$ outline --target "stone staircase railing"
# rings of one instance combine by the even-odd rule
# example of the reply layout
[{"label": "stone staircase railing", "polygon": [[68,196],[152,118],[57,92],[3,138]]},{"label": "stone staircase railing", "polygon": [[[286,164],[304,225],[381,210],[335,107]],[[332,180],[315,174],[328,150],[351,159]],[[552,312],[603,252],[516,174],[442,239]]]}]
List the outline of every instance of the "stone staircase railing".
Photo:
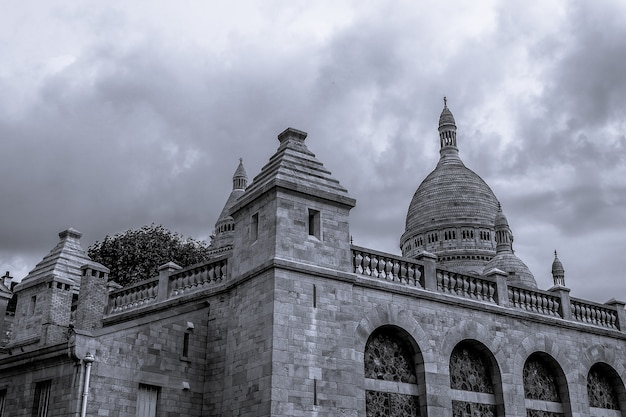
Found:
[{"label": "stone staircase railing", "polygon": [[600,304],[578,299],[570,299],[568,288],[556,286],[547,291],[508,285],[506,275],[501,271],[494,270],[485,276],[470,276],[436,268],[436,260],[434,255],[425,253],[416,260],[404,258],[352,245],[353,273],[364,276],[404,286],[414,287],[454,296],[498,305],[527,312],[591,325],[607,329],[626,331],[626,315],[624,302],[612,300],[604,304]]}]

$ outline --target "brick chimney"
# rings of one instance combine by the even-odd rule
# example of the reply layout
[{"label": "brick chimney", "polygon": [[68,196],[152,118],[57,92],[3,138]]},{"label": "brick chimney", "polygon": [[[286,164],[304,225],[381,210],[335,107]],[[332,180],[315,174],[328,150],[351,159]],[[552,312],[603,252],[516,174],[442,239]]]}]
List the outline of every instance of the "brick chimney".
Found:
[{"label": "brick chimney", "polygon": [[92,262],[81,266],[82,274],[80,284],[80,289],[76,311],[75,328],[85,330],[92,330],[102,327],[102,320],[108,300],[108,278],[110,270],[106,267],[96,262]]}]

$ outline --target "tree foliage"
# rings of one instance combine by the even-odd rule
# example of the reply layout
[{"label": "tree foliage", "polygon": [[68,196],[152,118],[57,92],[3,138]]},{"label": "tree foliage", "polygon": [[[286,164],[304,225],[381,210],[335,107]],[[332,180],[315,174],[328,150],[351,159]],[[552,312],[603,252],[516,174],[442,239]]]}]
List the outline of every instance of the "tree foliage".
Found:
[{"label": "tree foliage", "polygon": [[170,261],[184,267],[207,260],[209,252],[208,245],[204,242],[184,237],[167,229],[160,225],[153,224],[139,229],[131,230],[112,236],[106,236],[102,242],[98,241],[88,248],[88,254],[91,259],[104,265],[110,269],[110,279],[124,286],[158,275],[158,267]]}]

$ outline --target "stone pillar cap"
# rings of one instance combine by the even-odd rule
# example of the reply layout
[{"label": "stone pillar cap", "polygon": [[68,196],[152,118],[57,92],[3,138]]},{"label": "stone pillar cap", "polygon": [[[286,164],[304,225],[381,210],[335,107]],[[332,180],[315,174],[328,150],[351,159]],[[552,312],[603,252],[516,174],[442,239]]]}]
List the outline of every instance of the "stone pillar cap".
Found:
[{"label": "stone pillar cap", "polygon": [[286,129],[283,132],[278,135],[278,139],[281,144],[285,141],[291,139],[303,142],[306,138],[308,134],[306,132],[302,131],[290,127]]}]

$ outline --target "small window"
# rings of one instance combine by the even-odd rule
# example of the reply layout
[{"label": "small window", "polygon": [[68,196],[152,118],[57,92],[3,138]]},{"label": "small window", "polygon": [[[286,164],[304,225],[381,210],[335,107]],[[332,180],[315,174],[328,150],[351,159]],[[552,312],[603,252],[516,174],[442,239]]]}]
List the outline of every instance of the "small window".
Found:
[{"label": "small window", "polygon": [[187,332],[185,334],[184,332],[183,347],[183,354],[182,352],[183,357],[188,357],[189,350],[189,346],[190,334],[191,333]]},{"label": "small window", "polygon": [[258,238],[259,224],[258,213],[256,213],[252,215],[251,222],[251,239],[254,243]]},{"label": "small window", "polygon": [[309,209],[308,221],[308,234],[317,238],[320,239],[320,212],[316,210]]},{"label": "small window", "polygon": [[34,400],[32,413],[33,417],[46,417],[50,415],[49,410],[50,396],[51,384],[51,380],[44,380],[36,383]]},{"label": "small window", "polygon": [[32,316],[35,312],[37,298],[34,294],[34,296],[32,296],[29,305],[28,314]]}]

